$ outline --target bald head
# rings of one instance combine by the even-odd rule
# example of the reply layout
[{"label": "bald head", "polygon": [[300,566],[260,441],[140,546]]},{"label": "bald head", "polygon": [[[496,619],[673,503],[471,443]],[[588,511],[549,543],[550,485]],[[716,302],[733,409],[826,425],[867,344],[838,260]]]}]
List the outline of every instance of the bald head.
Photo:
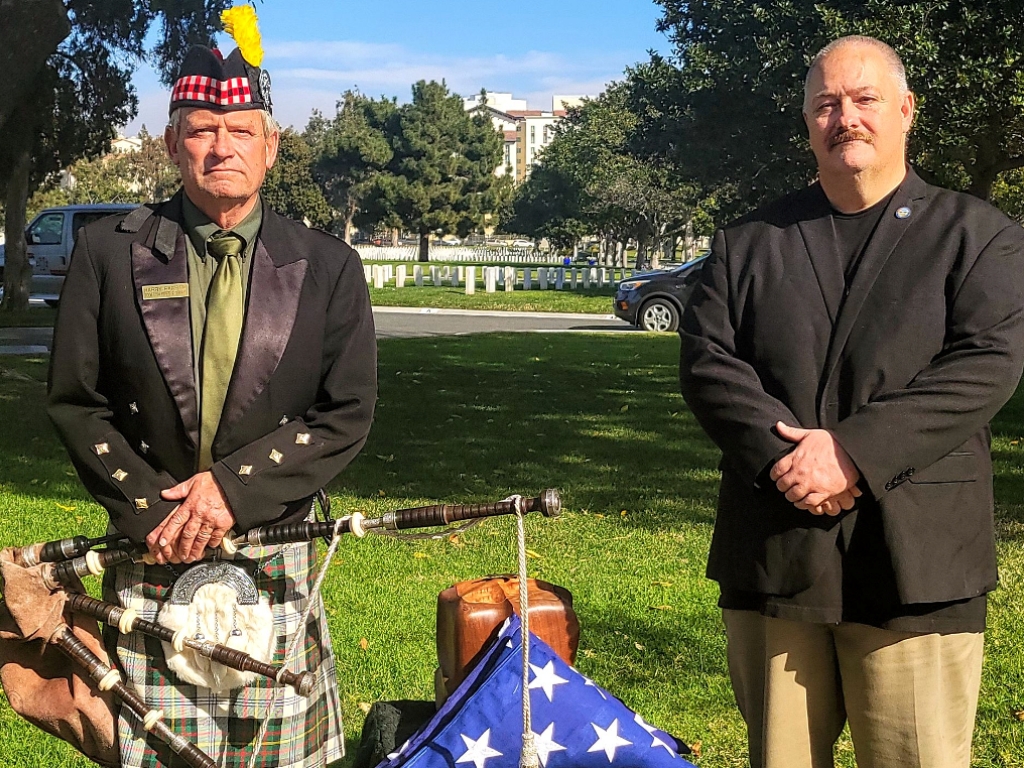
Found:
[{"label": "bald head", "polygon": [[813,94],[810,90],[814,74],[828,57],[837,52],[848,47],[863,47],[872,50],[877,53],[884,59],[886,66],[896,85],[898,93],[902,96],[909,92],[905,68],[898,54],[892,47],[878,39],[867,36],[857,35],[851,35],[836,39],[821,49],[815,56],[810,65],[805,79],[803,111],[807,114]]}]

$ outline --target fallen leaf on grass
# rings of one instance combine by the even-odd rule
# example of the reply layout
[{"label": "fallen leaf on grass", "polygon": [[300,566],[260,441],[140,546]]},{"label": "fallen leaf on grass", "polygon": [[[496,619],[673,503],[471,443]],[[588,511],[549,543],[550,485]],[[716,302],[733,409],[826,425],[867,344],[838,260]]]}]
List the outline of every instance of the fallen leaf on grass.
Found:
[{"label": "fallen leaf on grass", "polygon": [[359,642],[359,646],[362,650],[366,651],[367,650],[369,645],[368,641],[364,636]]},{"label": "fallen leaf on grass", "polygon": [[667,611],[673,611],[674,607],[665,603],[664,605],[654,606],[649,606],[650,610]]},{"label": "fallen leaf on grass", "polygon": [[1019,721],[1024,722],[1024,710],[1015,710],[1013,713],[1014,718]]},{"label": "fallen leaf on grass", "polygon": [[420,559],[428,559],[429,557],[430,556],[423,552],[418,551],[413,554],[413,558]]},{"label": "fallen leaf on grass", "polygon": [[384,497],[386,496],[386,492],[382,489],[380,489],[379,491],[378,489],[378,494],[380,497]]},{"label": "fallen leaf on grass", "polygon": [[621,510],[620,513],[620,517],[624,518],[628,515],[627,510]]},{"label": "fallen leaf on grass", "polygon": [[666,588],[672,586],[672,582],[668,581],[652,581],[651,583],[652,585]]},{"label": "fallen leaf on grass", "polygon": [[637,650],[641,650],[641,651],[645,650],[645,646],[637,642],[634,642],[634,645]]},{"label": "fallen leaf on grass", "polygon": [[368,714],[371,708],[372,708],[372,704],[367,702],[359,702],[358,707],[363,714]]},{"label": "fallen leaf on grass", "polygon": [[543,559],[541,555],[534,551],[527,548],[526,553],[528,557],[536,559]]},{"label": "fallen leaf on grass", "polygon": [[75,506],[66,506],[55,501],[56,506],[60,509],[67,512],[73,511],[77,510]]},{"label": "fallen leaf on grass", "polygon": [[390,454],[386,456],[380,454],[376,454],[376,458],[386,463],[392,463],[395,459],[394,454]]},{"label": "fallen leaf on grass", "polygon": [[690,748],[694,757],[699,759],[701,756],[702,742],[698,740],[688,745]]},{"label": "fallen leaf on grass", "polygon": [[627,404],[620,407],[620,412],[627,412],[629,409],[629,405]]}]

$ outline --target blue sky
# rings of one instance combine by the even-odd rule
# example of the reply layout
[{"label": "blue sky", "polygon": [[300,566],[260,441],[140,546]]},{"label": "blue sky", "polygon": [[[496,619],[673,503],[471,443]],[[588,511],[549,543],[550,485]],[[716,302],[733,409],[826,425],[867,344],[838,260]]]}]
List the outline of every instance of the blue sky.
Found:
[{"label": "blue sky", "polygon": [[[661,10],[650,0],[554,0],[515,2],[488,0],[346,0],[268,0],[256,3],[266,55],[264,66],[272,75],[275,116],[285,125],[304,127],[314,107],[332,115],[339,95],[352,86],[371,96],[388,95],[407,101],[412,83],[420,79],[445,79],[453,91],[469,96],[484,88],[526,98],[531,109],[550,109],[552,94],[598,94],[608,81],[620,78],[626,66],[646,58],[649,48],[668,53],[668,40],[654,29]],[[143,66],[133,78],[139,97],[139,115],[124,131],[132,136],[144,122],[152,133],[163,128],[168,95],[151,69]],[[225,36],[220,45],[227,53],[234,44]]]}]

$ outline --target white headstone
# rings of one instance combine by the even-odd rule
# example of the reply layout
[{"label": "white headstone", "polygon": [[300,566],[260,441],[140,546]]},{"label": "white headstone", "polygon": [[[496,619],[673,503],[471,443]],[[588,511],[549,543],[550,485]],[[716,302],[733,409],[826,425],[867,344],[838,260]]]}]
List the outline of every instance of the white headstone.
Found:
[{"label": "white headstone", "polygon": [[422,287],[424,282],[423,269],[421,265],[416,265],[413,269],[414,282],[417,287]]},{"label": "white headstone", "polygon": [[548,289],[548,269],[544,267],[538,268],[538,279],[540,290],[545,291]]},{"label": "white headstone", "polygon": [[514,289],[516,281],[516,267],[504,267],[504,287],[506,292],[512,292]]},{"label": "white headstone", "polygon": [[451,287],[459,287],[460,283],[460,267],[453,267],[451,270]]},{"label": "white headstone", "polygon": [[385,283],[385,271],[380,265],[373,265],[373,277],[374,287],[378,289],[383,288]]},{"label": "white headstone", "polygon": [[368,284],[372,282],[372,265],[364,264],[363,266],[365,279]]},{"label": "white headstone", "polygon": [[397,265],[395,277],[396,288],[401,288],[405,286],[406,278],[406,265]]},{"label": "white headstone", "polygon": [[465,268],[466,274],[465,294],[470,295],[475,294],[476,280],[476,266],[469,266]]},{"label": "white headstone", "polygon": [[394,277],[394,265],[389,264],[384,265],[385,275],[385,281],[390,282]]},{"label": "white headstone", "polygon": [[571,289],[575,290],[578,285],[578,271],[575,267],[570,270],[570,285]]},{"label": "white headstone", "polygon": [[532,269],[529,267],[525,267],[523,271],[523,290],[531,290],[532,284]]},{"label": "white headstone", "polygon": [[484,275],[485,291],[488,293],[495,293],[498,279],[498,267],[484,267]]},{"label": "white headstone", "polygon": [[598,271],[598,287],[604,288],[607,282],[607,272],[606,268],[599,268]]},{"label": "white headstone", "polygon": [[582,271],[583,285],[583,289],[589,290],[591,286],[591,268],[584,268]]},{"label": "white headstone", "polygon": [[440,267],[436,266],[431,266],[430,269],[431,281],[434,286],[437,287],[442,285],[441,271]]},{"label": "white headstone", "polygon": [[558,290],[563,290],[565,281],[565,269],[560,267],[557,271],[555,288]]}]

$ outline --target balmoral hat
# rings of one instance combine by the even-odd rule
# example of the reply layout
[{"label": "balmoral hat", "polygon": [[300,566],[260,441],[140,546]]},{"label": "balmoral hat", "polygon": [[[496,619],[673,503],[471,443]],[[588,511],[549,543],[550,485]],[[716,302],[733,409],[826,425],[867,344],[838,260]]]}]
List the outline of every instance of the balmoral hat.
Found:
[{"label": "balmoral hat", "polygon": [[185,58],[173,87],[170,105],[171,112],[180,107],[199,107],[232,110],[262,109],[272,112],[269,74],[260,68],[263,54],[255,13],[250,5],[233,7],[223,12],[221,18],[225,31],[233,37],[238,46],[225,59],[219,50],[197,45],[191,48]]}]

